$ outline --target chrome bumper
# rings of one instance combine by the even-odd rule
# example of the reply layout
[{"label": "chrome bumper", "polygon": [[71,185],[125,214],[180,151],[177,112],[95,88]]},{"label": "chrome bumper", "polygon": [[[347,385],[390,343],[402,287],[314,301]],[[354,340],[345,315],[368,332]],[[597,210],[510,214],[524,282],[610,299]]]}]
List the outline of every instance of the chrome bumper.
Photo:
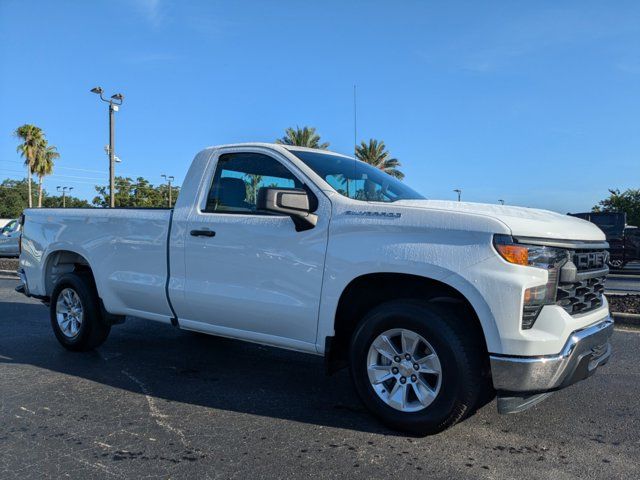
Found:
[{"label": "chrome bumper", "polygon": [[604,364],[609,360],[611,353],[611,347],[609,340],[613,332],[614,322],[608,315],[605,319],[589,327],[573,332],[560,353],[556,355],[533,357],[514,357],[495,355],[490,356],[491,369],[494,387],[498,392],[519,393],[536,393],[547,392],[560,389],[579,381],[593,374],[598,367]]}]

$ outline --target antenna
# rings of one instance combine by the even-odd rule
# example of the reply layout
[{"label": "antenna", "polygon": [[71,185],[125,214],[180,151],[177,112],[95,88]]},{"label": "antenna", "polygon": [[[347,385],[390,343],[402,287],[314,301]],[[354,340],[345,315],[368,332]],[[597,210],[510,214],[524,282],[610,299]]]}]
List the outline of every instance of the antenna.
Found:
[{"label": "antenna", "polygon": [[[354,165],[353,178],[354,182],[356,181],[357,171],[357,158],[356,154],[357,150],[357,87],[354,83],[353,90],[353,111],[354,133]],[[349,184],[347,179],[347,196],[349,196]],[[355,197],[355,191],[354,194]]]},{"label": "antenna", "polygon": [[353,111],[354,133],[354,154],[355,156],[357,145],[357,87],[354,83],[353,90]]}]

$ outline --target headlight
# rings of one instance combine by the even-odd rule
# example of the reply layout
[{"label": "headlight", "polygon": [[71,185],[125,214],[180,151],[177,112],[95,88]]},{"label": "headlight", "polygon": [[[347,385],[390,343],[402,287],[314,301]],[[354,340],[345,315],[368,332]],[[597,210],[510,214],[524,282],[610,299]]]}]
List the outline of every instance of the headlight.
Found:
[{"label": "headlight", "polygon": [[564,249],[538,245],[532,245],[515,242],[511,236],[505,235],[494,235],[494,245],[499,254],[510,263],[526,266],[531,266],[546,269],[550,269],[563,264],[568,260],[568,251]]},{"label": "headlight", "polygon": [[569,260],[569,254],[567,250],[559,248],[537,245],[524,244],[514,241],[512,237],[507,235],[494,235],[494,245],[500,256],[508,262],[514,264],[545,269],[548,273],[548,279],[546,284],[526,289],[524,293],[524,300],[522,322],[522,329],[531,329],[543,306],[556,303],[556,297],[560,268]]}]

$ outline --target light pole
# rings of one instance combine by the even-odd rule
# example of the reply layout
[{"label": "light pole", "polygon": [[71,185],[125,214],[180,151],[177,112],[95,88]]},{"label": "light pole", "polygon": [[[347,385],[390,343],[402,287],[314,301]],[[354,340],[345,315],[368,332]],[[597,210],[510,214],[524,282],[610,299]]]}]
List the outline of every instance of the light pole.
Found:
[{"label": "light pole", "polygon": [[57,186],[57,190],[58,192],[62,191],[62,194],[63,208],[66,208],[66,192],[67,190],[71,191],[74,187],[70,187],[64,186],[65,187]]},{"label": "light pole", "polygon": [[168,205],[170,209],[172,206],[172,187],[171,185],[174,180],[174,176],[167,176],[166,174],[162,174],[161,177],[162,177],[167,181],[168,185]]},{"label": "light pole", "polygon": [[119,93],[112,95],[110,99],[105,99],[103,96],[103,89],[100,87],[95,87],[90,91],[98,95],[102,101],[109,103],[109,145],[108,149],[109,161],[109,183],[110,207],[114,209],[115,203],[114,191],[115,175],[115,138],[115,112],[119,110],[119,106],[123,103],[124,96]]},{"label": "light pole", "polygon": [[454,189],[453,191],[457,193],[457,198],[459,203],[461,200],[461,196],[462,190],[460,189]]}]

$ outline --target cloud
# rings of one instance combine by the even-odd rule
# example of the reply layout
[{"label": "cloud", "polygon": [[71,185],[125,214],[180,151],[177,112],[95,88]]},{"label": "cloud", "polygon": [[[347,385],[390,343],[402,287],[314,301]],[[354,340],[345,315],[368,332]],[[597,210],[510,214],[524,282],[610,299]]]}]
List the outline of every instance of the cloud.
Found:
[{"label": "cloud", "polygon": [[640,74],[640,61],[621,61],[616,64],[616,68],[621,71],[626,73],[635,74]]},{"label": "cloud", "polygon": [[160,0],[135,0],[136,7],[144,18],[154,27],[159,27],[163,23],[164,17]]},{"label": "cloud", "polygon": [[[486,15],[480,20],[469,23],[459,35],[452,35],[450,41],[429,52],[418,52],[419,56],[430,61],[451,63],[458,68],[481,73],[486,73],[504,69],[514,61],[544,52],[555,52],[577,48],[588,48],[592,45],[605,45],[612,41],[617,41],[637,34],[640,29],[633,16],[620,11],[598,7],[582,8],[554,7],[523,10],[507,9],[491,15]],[[630,62],[617,67],[632,72],[636,71],[637,64]]]}]

